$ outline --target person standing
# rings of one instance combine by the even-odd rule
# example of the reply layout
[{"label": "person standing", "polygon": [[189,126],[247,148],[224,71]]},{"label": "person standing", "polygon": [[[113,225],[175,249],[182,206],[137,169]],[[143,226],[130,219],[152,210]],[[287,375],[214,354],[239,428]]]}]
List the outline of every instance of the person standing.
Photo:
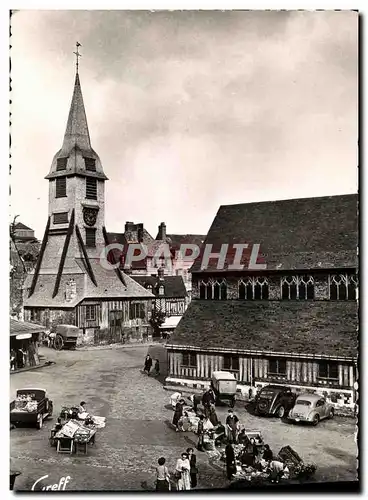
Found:
[{"label": "person standing", "polygon": [[271,462],[273,459],[273,453],[271,450],[269,445],[267,444],[265,444],[263,454],[263,459],[268,462]]},{"label": "person standing", "polygon": [[200,451],[205,451],[203,450],[204,438],[204,416],[202,415],[200,415],[199,419],[197,432],[198,438],[197,449]]},{"label": "person standing", "polygon": [[209,419],[212,425],[216,428],[219,423],[219,421],[216,412],[215,407],[212,403],[210,406],[210,408]]},{"label": "person standing", "polygon": [[144,372],[146,372],[148,376],[149,375],[152,365],[152,359],[149,354],[146,357],[144,365]]},{"label": "person standing", "polygon": [[169,491],[170,489],[170,476],[167,468],[165,464],[166,462],[165,458],[161,456],[158,460],[158,465],[156,469],[156,491]]},{"label": "person standing", "polygon": [[195,413],[197,413],[198,407],[198,406],[201,402],[201,398],[200,395],[196,394],[194,394],[190,396],[190,399],[193,405],[193,409]]},{"label": "person standing", "polygon": [[190,490],[190,465],[189,458],[187,453],[182,453],[181,457],[177,461],[176,467],[177,483],[177,490],[179,491],[186,490]]},{"label": "person standing", "polygon": [[11,371],[14,371],[16,368],[16,354],[14,350],[12,349],[11,348],[10,355],[10,367]]},{"label": "person standing", "polygon": [[154,368],[155,372],[155,376],[159,376],[160,374],[160,366],[159,361],[157,358],[155,361],[155,366]]},{"label": "person standing", "polygon": [[239,420],[237,416],[232,412],[234,411],[230,409],[228,412],[229,414],[227,418],[226,417],[226,422],[227,436],[230,443],[237,443],[237,437],[239,424]]},{"label": "person standing", "polygon": [[226,466],[227,476],[228,480],[231,480],[233,475],[236,473],[236,468],[235,455],[234,450],[232,444],[228,443],[225,448]]},{"label": "person standing", "polygon": [[198,470],[196,464],[196,456],[194,452],[193,448],[189,448],[188,447],[187,452],[189,458],[190,468],[190,481],[191,487],[192,489],[196,487],[197,485],[197,478]]},{"label": "person standing", "polygon": [[174,413],[172,424],[175,426],[176,430],[176,432],[179,432],[180,428],[179,426],[179,422],[181,419],[183,415],[183,407],[180,402],[177,402],[176,407]]}]

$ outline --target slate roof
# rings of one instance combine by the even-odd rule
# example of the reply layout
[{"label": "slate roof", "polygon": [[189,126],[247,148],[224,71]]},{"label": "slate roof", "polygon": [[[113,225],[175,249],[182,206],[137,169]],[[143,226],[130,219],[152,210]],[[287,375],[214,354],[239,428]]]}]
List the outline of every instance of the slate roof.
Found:
[{"label": "slate roof", "polygon": [[[358,194],[345,195],[275,201],[221,206],[209,230],[205,243],[214,245],[212,251],[219,250],[222,244],[247,243],[251,246],[259,243],[261,258],[257,262],[266,262],[268,270],[318,269],[342,267],[357,267],[358,226]],[[226,271],[234,256],[229,254],[223,270],[216,270],[217,261],[210,261],[210,265],[202,272]],[[201,272],[201,260],[199,257],[191,268],[191,272]],[[249,255],[245,250],[243,263],[249,262]]]},{"label": "slate roof", "polygon": [[24,223],[19,222],[14,226],[15,230],[17,229],[24,230],[32,231],[34,230],[30,228],[23,224]]},{"label": "slate roof", "polygon": [[[83,259],[74,259],[78,265],[80,272],[63,273],[58,293],[54,298],[52,298],[56,277],[56,273],[45,274],[43,273],[39,275],[34,293],[31,297],[25,299],[24,304],[25,307],[52,307],[75,308],[83,299],[125,299],[129,298],[134,299],[151,299],[155,296],[121,271],[126,286],[118,279],[115,270],[107,270],[102,267],[99,260],[90,258],[90,263],[98,286],[96,287],[89,277]],[[72,278],[76,281],[76,294],[73,300],[69,302],[65,302],[65,290],[66,282]],[[25,286],[26,289],[31,286],[33,274],[29,273],[26,279]]]},{"label": "slate roof", "polygon": [[29,333],[39,333],[45,331],[45,327],[41,325],[20,321],[10,318],[10,336],[15,336],[20,334]]},{"label": "slate roof", "polygon": [[[184,282],[181,276],[164,276],[163,280],[164,286],[164,298],[183,298],[187,296],[187,293]],[[135,281],[145,288],[149,285],[153,286],[152,287],[152,292],[157,296],[159,295],[158,284],[158,276],[131,276]]]},{"label": "slate roof", "polygon": [[166,236],[167,241],[170,245],[171,246],[175,248],[179,248],[181,244],[195,244],[199,246],[201,246],[205,240],[206,236],[207,235],[186,234],[182,235],[176,234],[167,234],[167,238]]},{"label": "slate roof", "polygon": [[277,353],[353,358],[357,357],[358,341],[358,329],[357,303],[353,301],[242,301],[233,300],[229,301],[192,300],[170,341],[170,346],[185,346],[199,348],[205,350],[209,347],[213,349],[219,348],[228,350],[259,351],[276,354]]}]

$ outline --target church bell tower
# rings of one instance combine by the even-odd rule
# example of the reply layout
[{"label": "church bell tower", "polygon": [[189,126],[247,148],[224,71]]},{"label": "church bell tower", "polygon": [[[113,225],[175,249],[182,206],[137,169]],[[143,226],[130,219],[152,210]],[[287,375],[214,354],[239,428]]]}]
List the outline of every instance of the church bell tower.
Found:
[{"label": "church bell tower", "polygon": [[[104,186],[107,179],[102,167],[100,159],[96,152],[92,149],[78,70],[78,60],[80,56],[77,43],[77,68],[73,94],[65,133],[62,146],[53,159],[50,171],[46,177],[49,181],[49,197],[48,212],[50,223],[49,232],[51,236],[65,234],[68,230],[72,216],[86,248],[87,253],[90,258],[98,258],[105,243],[103,232],[105,221],[104,209],[105,205],[105,191]],[[76,258],[79,253],[78,247],[71,242],[71,251],[75,245]]]}]

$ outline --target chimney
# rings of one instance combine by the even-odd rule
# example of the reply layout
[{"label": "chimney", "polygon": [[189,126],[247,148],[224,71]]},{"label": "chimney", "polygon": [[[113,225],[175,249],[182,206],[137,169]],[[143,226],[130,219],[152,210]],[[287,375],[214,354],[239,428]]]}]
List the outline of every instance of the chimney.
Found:
[{"label": "chimney", "polygon": [[158,235],[157,239],[160,240],[166,240],[166,226],[164,222],[163,222],[159,225],[158,230]]},{"label": "chimney", "polygon": [[143,230],[144,228],[143,223],[139,223],[141,224],[137,224],[137,235],[138,243],[142,243],[143,241]]},{"label": "chimney", "polygon": [[132,231],[134,230],[134,223],[132,222],[127,221],[125,224],[125,232]]},{"label": "chimney", "polygon": [[159,281],[163,281],[164,277],[164,267],[160,267],[160,269],[159,267],[157,273],[159,280]]}]

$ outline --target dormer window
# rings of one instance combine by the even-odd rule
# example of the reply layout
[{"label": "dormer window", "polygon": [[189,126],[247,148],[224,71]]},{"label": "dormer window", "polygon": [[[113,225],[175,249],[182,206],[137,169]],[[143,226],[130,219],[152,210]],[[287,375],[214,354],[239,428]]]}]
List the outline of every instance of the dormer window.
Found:
[{"label": "dormer window", "polygon": [[59,171],[61,171],[66,170],[67,164],[67,157],[62,157],[64,158],[58,158],[57,161],[57,166],[56,170]]},{"label": "dormer window", "polygon": [[147,288],[148,291],[152,292],[152,285],[148,284],[146,288]]},{"label": "dormer window", "polygon": [[94,158],[90,158],[84,157],[85,167],[87,171],[91,171],[95,172],[96,170],[96,161]]},{"label": "dormer window", "polygon": [[165,286],[161,285],[159,287],[159,295],[162,296],[164,295],[164,287]]}]

